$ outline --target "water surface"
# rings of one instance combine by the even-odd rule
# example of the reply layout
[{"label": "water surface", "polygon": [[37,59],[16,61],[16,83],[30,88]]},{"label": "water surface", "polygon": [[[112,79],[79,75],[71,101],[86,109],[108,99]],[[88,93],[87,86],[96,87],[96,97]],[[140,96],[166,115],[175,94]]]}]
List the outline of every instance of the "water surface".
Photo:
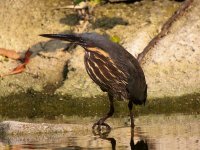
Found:
[{"label": "water surface", "polygon": [[74,123],[83,126],[83,128],[74,129],[72,132],[64,133],[35,134],[17,135],[0,135],[0,150],[43,149],[68,150],[97,149],[110,150],[114,149],[121,150],[128,150],[132,149],[137,150],[200,150],[200,94],[187,95],[180,97],[157,99],[148,100],[145,106],[140,106],[134,107],[134,113],[136,117],[135,122],[136,126],[134,130],[134,144],[130,145],[131,133],[129,122],[127,102],[117,101],[115,103],[115,112],[113,117],[108,120],[108,122],[112,127],[112,131],[107,135],[100,136],[93,134],[91,127],[94,122],[108,111],[108,97],[98,97],[91,99],[86,98],[76,99],[67,96],[51,95],[44,93],[38,93],[30,90],[28,93],[24,93],[17,95],[11,95],[0,99],[0,121],[11,120],[16,120],[28,122],[34,122],[67,123]]},{"label": "water surface", "polygon": [[[130,127],[125,123],[125,119],[119,118],[113,118],[109,120],[110,125],[114,128],[112,130],[107,136],[107,134],[99,136],[100,135],[94,135],[91,129],[91,125],[87,127],[89,128],[73,132],[65,133],[50,134],[30,135],[20,135],[16,136],[12,135],[8,135],[0,138],[0,149],[3,150],[11,149],[15,150],[28,149],[43,149],[66,150],[84,150],[91,149],[114,150],[112,149],[121,150],[130,150],[131,148],[135,150],[196,150],[200,150],[200,115],[187,115],[175,114],[173,115],[153,115],[138,117],[135,122],[136,126],[134,130],[134,144],[130,145],[131,133]],[[79,123],[84,126],[84,123]],[[94,121],[92,118],[91,123]]]}]

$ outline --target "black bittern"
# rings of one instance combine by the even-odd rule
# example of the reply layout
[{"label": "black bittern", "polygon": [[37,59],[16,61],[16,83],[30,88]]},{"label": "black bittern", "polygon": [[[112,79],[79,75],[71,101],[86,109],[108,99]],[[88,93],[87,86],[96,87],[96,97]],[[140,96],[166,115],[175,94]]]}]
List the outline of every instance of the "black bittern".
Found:
[{"label": "black bittern", "polygon": [[68,41],[77,44],[81,46],[85,49],[85,53],[84,60],[86,70],[89,75],[94,82],[99,86],[100,86],[101,90],[108,93],[110,104],[110,109],[106,116],[102,118],[93,125],[93,130],[97,125],[99,130],[103,125],[110,129],[110,126],[104,121],[113,115],[114,111],[114,107],[113,102],[114,98],[121,99],[125,99],[129,100],[128,106],[130,113],[131,127],[134,127],[133,115],[132,110],[133,104],[140,105],[145,103],[147,96],[147,86],[142,68],[140,66],[138,61],[127,51],[123,47],[118,44],[113,42],[106,37],[95,33],[89,33],[77,34],[74,33],[70,34],[41,34],[40,36]]}]

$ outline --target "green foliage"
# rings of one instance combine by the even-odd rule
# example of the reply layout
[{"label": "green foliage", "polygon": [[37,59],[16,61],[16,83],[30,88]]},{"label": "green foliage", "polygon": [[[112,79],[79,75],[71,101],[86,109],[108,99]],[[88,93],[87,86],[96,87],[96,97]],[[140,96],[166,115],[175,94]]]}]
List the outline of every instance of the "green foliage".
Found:
[{"label": "green foliage", "polygon": [[74,4],[77,5],[85,0],[74,0]]},{"label": "green foliage", "polygon": [[104,0],[90,0],[90,2],[97,3],[98,4],[102,2]]},{"label": "green foliage", "polygon": [[120,43],[120,41],[121,41],[119,36],[115,35],[111,36],[110,35],[110,40],[116,43]]}]

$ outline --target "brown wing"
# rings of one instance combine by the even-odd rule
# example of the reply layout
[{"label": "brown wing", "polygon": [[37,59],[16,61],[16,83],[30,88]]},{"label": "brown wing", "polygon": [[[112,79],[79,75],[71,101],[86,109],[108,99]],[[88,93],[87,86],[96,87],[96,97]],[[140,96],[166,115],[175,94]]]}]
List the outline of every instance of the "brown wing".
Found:
[{"label": "brown wing", "polygon": [[105,55],[108,53],[100,53],[100,51],[96,52],[92,51],[86,51],[85,59],[85,63],[86,69],[89,75],[95,83],[99,85],[103,91],[106,91],[115,96],[123,98],[127,98],[127,94],[126,87],[128,83],[128,81],[127,74],[118,68],[117,67],[115,63],[110,59],[109,55]]}]

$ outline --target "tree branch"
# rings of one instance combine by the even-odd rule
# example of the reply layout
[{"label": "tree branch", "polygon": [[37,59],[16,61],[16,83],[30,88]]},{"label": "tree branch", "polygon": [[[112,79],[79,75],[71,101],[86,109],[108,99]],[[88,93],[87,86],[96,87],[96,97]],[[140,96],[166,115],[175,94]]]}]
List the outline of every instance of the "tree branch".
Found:
[{"label": "tree branch", "polygon": [[186,0],[179,8],[167,21],[163,26],[161,29],[160,33],[153,38],[144,49],[138,56],[137,59],[139,62],[140,63],[142,63],[143,58],[145,57],[147,53],[151,50],[162,37],[166,36],[169,31],[169,30],[173,23],[174,22],[176,21],[178,17],[182,16],[190,5],[192,4],[193,0]]}]

